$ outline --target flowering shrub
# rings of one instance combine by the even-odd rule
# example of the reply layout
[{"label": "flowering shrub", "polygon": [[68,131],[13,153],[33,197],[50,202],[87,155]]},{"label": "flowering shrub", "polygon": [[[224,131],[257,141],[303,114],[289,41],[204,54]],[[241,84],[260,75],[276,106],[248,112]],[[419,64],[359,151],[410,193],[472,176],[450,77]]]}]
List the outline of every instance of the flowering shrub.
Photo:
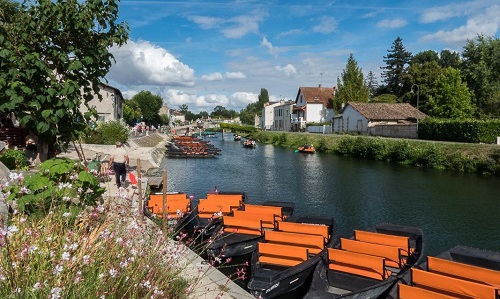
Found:
[{"label": "flowering shrub", "polygon": [[188,281],[179,276],[181,269],[177,262],[184,249],[171,241],[159,230],[155,231],[125,217],[107,217],[102,206],[84,208],[78,213],[60,207],[41,219],[26,218],[25,214],[17,213],[5,229],[0,229],[0,298],[187,298]]},{"label": "flowering shrub", "polygon": [[60,206],[67,206],[74,205],[79,206],[94,205],[104,192],[104,189],[100,187],[96,175],[85,170],[85,166],[82,164],[69,159],[50,159],[41,164],[39,172],[34,174],[26,175],[11,174],[11,181],[0,187],[0,196],[4,196],[7,201],[13,201],[18,208],[20,212],[45,215],[49,211],[51,207]]}]

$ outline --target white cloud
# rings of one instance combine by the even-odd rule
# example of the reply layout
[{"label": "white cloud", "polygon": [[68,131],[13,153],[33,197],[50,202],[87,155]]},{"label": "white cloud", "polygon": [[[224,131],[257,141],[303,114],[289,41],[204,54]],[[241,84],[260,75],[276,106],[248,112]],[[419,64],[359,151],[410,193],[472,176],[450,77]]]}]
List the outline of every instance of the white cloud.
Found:
[{"label": "white cloud", "polygon": [[296,68],[291,64],[287,64],[287,65],[283,67],[279,66],[276,66],[275,69],[283,73],[288,77],[293,77],[297,72]]},{"label": "white cloud", "polygon": [[[236,108],[238,112],[243,108],[247,106],[248,104],[253,103],[258,101],[258,94],[254,93],[244,92],[236,92],[231,95],[231,100],[233,108],[232,109]],[[240,108],[238,110],[238,107],[242,107]]]},{"label": "white cloud", "polygon": [[377,27],[382,28],[388,28],[390,29],[399,28],[403,27],[407,25],[407,21],[403,19],[399,18],[390,20],[388,19],[382,20],[377,23]]},{"label": "white cloud", "polygon": [[459,46],[464,44],[467,40],[474,39],[479,34],[483,34],[487,36],[494,36],[498,31],[500,27],[500,6],[491,6],[485,14],[479,14],[467,20],[466,24],[449,31],[441,30],[432,34],[425,35],[422,39],[425,41],[434,40],[438,40],[445,43]]},{"label": "white cloud", "polygon": [[111,68],[107,78],[124,85],[136,85],[183,86],[194,86],[194,70],[180,61],[165,49],[162,48],[145,41],[134,42],[129,40],[127,44],[121,47],[113,46],[109,51],[114,55],[116,62]]},{"label": "white cloud", "polygon": [[245,79],[246,77],[246,75],[242,72],[226,72],[225,77],[229,79]]},{"label": "white cloud", "polygon": [[223,33],[226,38],[240,38],[250,33],[258,33],[259,29],[259,24],[264,18],[264,16],[257,13],[252,14],[254,15],[246,15],[234,17],[227,21],[230,25],[230,26],[222,30]]},{"label": "white cloud", "polygon": [[277,38],[282,38],[290,36],[302,34],[301,33],[304,31],[300,29],[293,29],[285,32],[282,32],[276,35]]},{"label": "white cloud", "polygon": [[193,16],[188,18],[189,19],[200,26],[203,29],[211,29],[219,27],[219,26],[223,21],[224,20],[220,18],[201,16]]},{"label": "white cloud", "polygon": [[320,23],[312,28],[313,32],[315,32],[323,34],[328,34],[333,32],[337,27],[337,21],[332,17],[324,16],[320,18]]},{"label": "white cloud", "polygon": [[274,55],[273,47],[272,43],[268,41],[266,37],[263,37],[262,41],[261,41],[260,45],[268,49],[270,54],[273,55]]},{"label": "white cloud", "polygon": [[218,81],[223,80],[223,77],[221,73],[217,72],[207,75],[203,75],[201,78],[202,80],[209,81]]}]

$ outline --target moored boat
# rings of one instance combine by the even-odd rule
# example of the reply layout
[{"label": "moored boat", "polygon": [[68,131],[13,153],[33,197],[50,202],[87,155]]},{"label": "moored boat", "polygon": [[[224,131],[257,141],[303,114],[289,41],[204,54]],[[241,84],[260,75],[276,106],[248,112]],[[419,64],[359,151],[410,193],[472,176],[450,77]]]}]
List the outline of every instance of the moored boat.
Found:
[{"label": "moored boat", "polygon": [[234,141],[240,141],[242,137],[240,136],[242,135],[237,134],[235,134],[233,135]]},{"label": "moored boat", "polygon": [[162,218],[165,216],[167,219],[167,223],[173,230],[175,232],[179,231],[182,226],[186,224],[189,218],[192,208],[191,198],[186,193],[176,192],[170,192],[165,194],[165,210],[163,205],[164,198],[164,194],[162,193],[151,194],[144,202],[144,213],[147,217],[152,219],[156,217]]},{"label": "moored boat", "polygon": [[311,144],[312,145],[306,144],[303,145],[298,147],[297,150],[298,152],[307,153],[315,153],[315,149],[313,145]]},{"label": "moored boat", "polygon": [[384,223],[376,226],[374,231],[355,230],[352,238],[340,238],[338,243],[332,248],[328,248],[322,260],[317,266],[314,273],[310,288],[304,298],[312,299],[327,298],[385,298],[391,289],[396,283],[410,268],[423,259],[423,233],[421,228]]},{"label": "moored boat", "polygon": [[264,231],[277,229],[278,221],[285,221],[293,215],[294,203],[288,202],[271,201],[266,202],[261,205],[244,204],[243,210],[234,210],[232,216],[223,216],[223,224],[215,231],[214,235],[219,236],[207,247],[207,255],[209,259],[215,260],[225,258],[231,258],[248,254],[253,252],[257,247],[258,242],[264,241]]},{"label": "moored boat", "polygon": [[254,148],[256,147],[256,143],[255,141],[250,139],[246,139],[243,144],[243,147],[250,148]]},{"label": "moored boat", "polygon": [[291,292],[301,287],[310,279],[315,267],[325,253],[327,248],[332,246],[334,239],[334,219],[312,218],[303,217],[291,222],[279,221],[277,230],[264,231],[264,241],[258,243],[258,249],[253,252],[251,262],[251,277],[247,286],[252,295],[259,298],[271,298]]},{"label": "moored boat", "polygon": [[401,298],[490,298],[499,298],[500,290],[500,252],[494,252],[480,249],[461,246],[457,246],[449,250],[436,256],[427,256],[424,261],[413,268],[394,286],[387,297],[392,299]]}]

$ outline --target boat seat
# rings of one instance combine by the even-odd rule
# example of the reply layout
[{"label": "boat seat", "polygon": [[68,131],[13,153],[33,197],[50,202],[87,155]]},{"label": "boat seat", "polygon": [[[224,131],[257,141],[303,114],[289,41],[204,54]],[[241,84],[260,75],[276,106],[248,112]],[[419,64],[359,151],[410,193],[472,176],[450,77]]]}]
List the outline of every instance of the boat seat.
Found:
[{"label": "boat seat", "polygon": [[[166,199],[166,203],[167,213],[169,218],[180,218],[184,214],[190,211],[191,205],[190,200],[185,193],[181,193],[177,194],[167,194]],[[147,208],[153,213],[159,216],[163,216],[163,195],[159,194],[154,194],[149,197]]]},{"label": "boat seat", "polygon": [[265,232],[265,240],[270,243],[293,246],[308,248],[309,253],[313,254],[317,254],[323,250],[325,245],[325,241],[323,237],[319,235],[312,235],[297,233],[286,232],[266,230]]},{"label": "boat seat", "polygon": [[365,242],[398,247],[403,251],[402,253],[407,256],[411,255],[415,251],[410,245],[410,241],[409,237],[403,236],[399,236],[374,232],[364,231],[358,230],[354,230],[354,239]]},{"label": "boat seat", "polygon": [[251,212],[239,210],[235,210],[234,212],[233,210],[233,216],[239,219],[257,219],[262,221],[262,225],[264,228],[268,228],[273,229],[276,227],[275,223],[275,215],[273,214],[263,213]]},{"label": "boat seat", "polygon": [[340,245],[341,249],[354,252],[372,255],[382,257],[386,259],[385,264],[390,267],[401,268],[404,263],[404,259],[401,257],[401,253],[399,248],[394,246],[383,245],[371,243],[364,242],[351,239],[340,238]]},{"label": "boat seat", "polygon": [[379,280],[385,280],[393,273],[385,268],[385,258],[366,254],[353,252],[339,249],[329,248],[328,249],[329,270],[338,271],[361,276]]},{"label": "boat seat", "polygon": [[258,236],[262,235],[263,228],[262,225],[262,220],[256,219],[241,219],[236,217],[227,216],[223,217],[224,233],[232,233],[245,234],[258,235]]},{"label": "boat seat", "polygon": [[281,221],[283,220],[283,216],[282,207],[278,206],[269,206],[259,205],[245,204],[244,206],[244,210],[248,212],[260,213],[273,214],[275,215],[275,221]]},{"label": "boat seat", "polygon": [[411,269],[412,279],[412,284],[415,286],[443,294],[457,297],[458,296],[474,298],[491,299],[497,299],[497,290],[495,287],[452,277],[426,271],[414,268]]},{"label": "boat seat", "polygon": [[299,264],[308,259],[308,252],[307,248],[293,246],[258,242],[258,248],[259,256],[258,261],[261,263],[283,266],[291,267]]},{"label": "boat seat", "polygon": [[287,222],[280,221],[278,224],[278,230],[280,231],[300,233],[315,235],[320,235],[324,237],[326,243],[330,239],[328,226],[324,225],[310,224],[291,222]]},{"label": "boat seat", "polygon": [[430,299],[456,299],[456,297],[447,295],[432,291],[413,286],[406,285],[402,283],[398,284],[398,298],[401,299],[423,299],[421,298]]},{"label": "boat seat", "polygon": [[235,210],[241,207],[242,203],[242,199],[241,195],[237,195],[240,197],[238,197],[234,195],[228,196],[230,195],[216,194],[207,194],[207,198],[202,200],[207,200],[221,204],[232,206],[231,207],[232,210]]},{"label": "boat seat", "polygon": [[211,218],[215,216],[219,217],[215,215],[222,212],[222,215],[227,215],[231,213],[233,208],[229,205],[218,201],[204,199],[200,199],[199,201],[198,208],[198,214],[200,218]]},{"label": "boat seat", "polygon": [[427,256],[427,267],[428,271],[445,275],[467,280],[475,282],[487,284],[495,287],[500,288],[500,271],[496,271],[494,270],[448,260],[430,256]]}]

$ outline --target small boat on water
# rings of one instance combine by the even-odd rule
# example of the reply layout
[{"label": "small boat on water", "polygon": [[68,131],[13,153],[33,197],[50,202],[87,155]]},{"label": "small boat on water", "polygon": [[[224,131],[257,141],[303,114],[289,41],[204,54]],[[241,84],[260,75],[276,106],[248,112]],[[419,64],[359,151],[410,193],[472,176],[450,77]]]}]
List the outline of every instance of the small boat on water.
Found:
[{"label": "small boat on water", "polygon": [[256,147],[256,143],[255,141],[250,139],[246,139],[243,144],[243,147],[250,148],[254,148]]},{"label": "small boat on water", "polygon": [[217,148],[208,141],[203,140],[189,136],[174,136],[171,141],[166,144],[167,150],[166,157],[173,158],[213,158],[217,155],[219,155],[221,150]]},{"label": "small boat on water", "polygon": [[164,201],[164,194],[162,193],[151,194],[144,202],[144,213],[147,217],[152,219],[156,217],[163,218],[165,214],[167,219],[167,223],[176,233],[188,221],[192,208],[191,198],[186,193],[176,192],[170,192],[165,195],[165,205],[166,209],[164,211],[163,199]]},{"label": "small boat on water", "polygon": [[234,141],[240,141],[242,137],[240,136],[242,135],[237,134],[235,134],[233,135]]},{"label": "small boat on water", "polygon": [[295,204],[291,202],[269,201],[259,205],[244,204],[242,210],[234,210],[232,215],[223,217],[223,223],[214,233],[217,237],[207,248],[207,257],[212,260],[242,256],[253,252],[257,247],[258,242],[264,241],[264,231],[276,229],[279,221],[287,221],[292,216]]},{"label": "small boat on water", "polygon": [[322,260],[315,269],[310,288],[304,298],[312,299],[327,298],[386,298],[391,289],[402,276],[417,263],[423,259],[423,231],[419,228],[385,223],[376,226],[374,231],[355,230],[353,238],[340,238],[338,243],[332,248],[328,248]]},{"label": "small boat on water", "polygon": [[303,145],[298,147],[296,151],[298,152],[307,153],[315,153],[315,149],[313,145],[311,144],[305,144]]},{"label": "small boat on water", "polygon": [[394,299],[401,298],[434,298],[438,299],[455,298],[499,298],[500,290],[500,252],[494,252],[480,249],[461,246],[457,246],[437,256],[427,256],[425,260],[410,270],[393,288],[386,298]]},{"label": "small boat on water", "polygon": [[259,298],[271,298],[291,292],[301,287],[310,280],[316,266],[320,261],[322,256],[326,254],[326,248],[331,247],[334,241],[334,219],[301,217],[295,221],[280,221],[276,230],[265,230],[264,235],[264,241],[258,243],[258,249],[253,252],[251,262],[251,277],[247,286],[251,294]]}]

